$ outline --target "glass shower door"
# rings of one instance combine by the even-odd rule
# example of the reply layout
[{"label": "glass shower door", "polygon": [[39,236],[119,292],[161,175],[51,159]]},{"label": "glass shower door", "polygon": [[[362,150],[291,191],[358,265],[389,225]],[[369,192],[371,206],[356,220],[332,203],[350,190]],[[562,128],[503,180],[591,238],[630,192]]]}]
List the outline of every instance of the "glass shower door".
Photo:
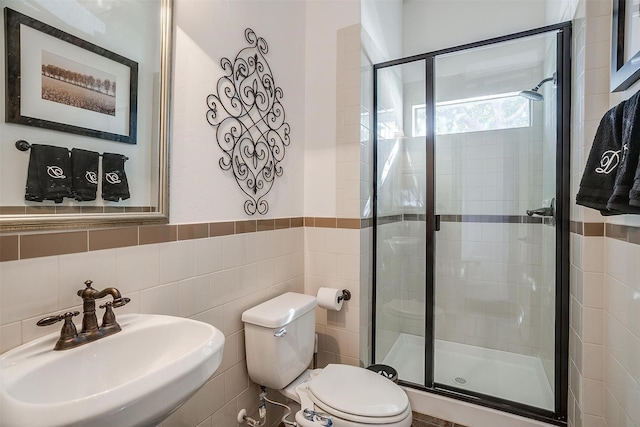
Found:
[{"label": "glass shower door", "polygon": [[438,386],[502,399],[551,411],[555,409],[554,390],[556,289],[556,233],[553,204],[556,197],[557,106],[556,89],[556,32],[543,34],[437,56],[434,63],[435,112],[434,127],[435,214],[441,224],[435,233],[434,324],[434,381]]},{"label": "glass shower door", "polygon": [[571,35],[570,22],[374,65],[374,115],[373,274],[372,363],[394,367],[403,385],[552,423],[567,419],[569,316],[569,182],[570,57]]},{"label": "glass shower door", "polygon": [[425,61],[418,61],[379,70],[376,74],[377,101],[376,110],[376,202],[374,206],[376,249],[375,273],[376,277],[375,346],[374,360],[395,367],[400,380],[423,385],[425,372],[425,319],[427,304],[425,284],[426,276],[426,193],[425,133],[426,119],[424,115],[425,95]]}]

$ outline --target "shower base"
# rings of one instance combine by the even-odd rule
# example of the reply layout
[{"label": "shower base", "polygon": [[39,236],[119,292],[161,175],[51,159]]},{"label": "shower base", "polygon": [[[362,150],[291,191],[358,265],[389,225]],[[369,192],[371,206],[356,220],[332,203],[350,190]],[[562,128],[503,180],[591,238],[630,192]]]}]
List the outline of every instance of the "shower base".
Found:
[{"label": "shower base", "polygon": [[[544,409],[554,410],[553,392],[545,374],[541,360],[535,357],[441,340],[436,340],[435,369],[435,381],[440,384],[506,399]],[[382,363],[396,368],[400,379],[411,383],[424,384],[424,337],[401,333]]]}]

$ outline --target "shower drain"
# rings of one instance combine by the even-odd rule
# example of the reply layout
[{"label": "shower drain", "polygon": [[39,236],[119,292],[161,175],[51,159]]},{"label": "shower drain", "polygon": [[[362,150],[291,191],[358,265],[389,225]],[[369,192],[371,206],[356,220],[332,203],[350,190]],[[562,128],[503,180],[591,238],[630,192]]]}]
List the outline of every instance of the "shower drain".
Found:
[{"label": "shower drain", "polygon": [[459,377],[455,377],[454,380],[457,384],[464,385],[468,384],[467,383],[467,380],[465,378]]}]

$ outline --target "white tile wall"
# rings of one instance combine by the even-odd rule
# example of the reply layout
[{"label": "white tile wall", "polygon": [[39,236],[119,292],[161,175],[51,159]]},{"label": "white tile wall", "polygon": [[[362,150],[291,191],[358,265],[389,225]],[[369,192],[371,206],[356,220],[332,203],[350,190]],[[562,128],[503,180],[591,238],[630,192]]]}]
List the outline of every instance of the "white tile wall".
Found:
[{"label": "white tile wall", "polygon": [[336,156],[336,211],[338,217],[349,218],[359,218],[362,211],[361,183],[367,180],[369,173],[369,168],[361,168],[361,77],[361,25],[357,24],[339,29],[337,33],[336,106],[336,141],[337,145]]},{"label": "white tile wall", "polygon": [[[337,312],[318,307],[316,311],[316,330],[319,335],[318,357],[319,365],[324,366],[329,363],[344,363],[363,367],[367,361],[361,350],[361,344],[366,350],[366,343],[361,343],[360,335],[361,327],[361,309],[367,310],[368,298],[363,300],[360,275],[361,263],[361,253],[360,244],[362,231],[358,229],[304,228],[305,250],[305,294],[316,295],[319,287],[329,287],[350,290],[352,298],[344,303],[341,311]],[[363,331],[367,330],[368,320],[363,326]]]},{"label": "white tile wall", "polygon": [[[286,291],[304,292],[304,228],[296,228],[240,235],[183,241],[0,263],[0,353],[43,335],[59,330],[60,324],[41,328],[34,325],[39,318],[71,309],[80,309],[81,302],[76,293],[86,279],[92,279],[97,290],[113,285],[132,301],[116,311],[116,315],[134,312],[164,314],[194,318],[212,324],[225,333],[226,340],[222,365],[202,389],[181,408],[163,423],[163,427],[184,426],[236,426],[235,418],[240,407],[257,408],[258,389],[250,383],[246,369],[243,326],[240,315],[245,309]],[[358,303],[346,317],[346,328],[334,327],[340,334],[340,342],[355,364],[358,360]],[[359,229],[345,235],[333,232],[330,241],[333,248],[350,248],[342,255],[353,257],[359,255]],[[345,278],[353,275],[352,264],[346,263],[333,270]]]},{"label": "white tile wall", "polygon": [[[543,270],[543,258],[534,254],[541,254],[542,235],[545,226],[541,224],[507,224],[451,223],[443,222],[438,237],[436,248],[436,306],[442,308],[445,313],[442,324],[436,330],[437,338],[530,355],[541,356]],[[470,240],[475,236],[479,241]],[[476,233],[465,233],[472,230]]]}]

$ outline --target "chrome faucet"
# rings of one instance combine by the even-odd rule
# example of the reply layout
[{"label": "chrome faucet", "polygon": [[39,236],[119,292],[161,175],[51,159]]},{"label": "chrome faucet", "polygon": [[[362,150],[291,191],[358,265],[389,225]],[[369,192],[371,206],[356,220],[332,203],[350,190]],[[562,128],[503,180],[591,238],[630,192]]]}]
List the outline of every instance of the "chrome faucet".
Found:
[{"label": "chrome faucet", "polygon": [[[61,315],[46,317],[37,322],[37,326],[46,326],[64,320],[64,322],[59,340],[56,343],[54,350],[63,350],[73,348],[78,346],[119,332],[121,328],[117,322],[112,309],[126,305],[131,300],[128,298],[123,298],[118,289],[111,287],[98,291],[92,288],[92,280],[85,281],[86,288],[78,290],[77,295],[81,297],[83,301],[83,311],[82,330],[78,333],[72,318],[80,313],[78,311],[72,312],[67,312]],[[102,323],[99,327],[95,310],[95,301],[110,294],[114,300],[99,306],[105,310]]]}]

